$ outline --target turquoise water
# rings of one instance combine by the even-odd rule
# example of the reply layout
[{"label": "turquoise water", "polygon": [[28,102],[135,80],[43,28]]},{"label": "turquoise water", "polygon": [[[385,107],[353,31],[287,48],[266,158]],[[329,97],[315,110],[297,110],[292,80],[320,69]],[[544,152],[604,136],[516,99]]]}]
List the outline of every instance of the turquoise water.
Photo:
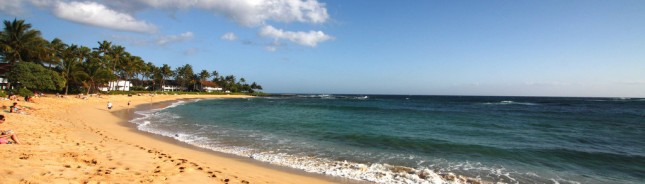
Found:
[{"label": "turquoise water", "polygon": [[383,183],[432,183],[443,182],[436,174],[453,173],[487,181],[515,183],[645,183],[645,99],[613,98],[549,98],[527,97],[467,97],[445,96],[380,96],[302,95],[240,99],[224,99],[181,102],[164,109],[136,112],[145,116],[132,121],[142,130],[176,138],[187,143],[217,151],[247,156],[262,161],[302,169],[307,171]]}]

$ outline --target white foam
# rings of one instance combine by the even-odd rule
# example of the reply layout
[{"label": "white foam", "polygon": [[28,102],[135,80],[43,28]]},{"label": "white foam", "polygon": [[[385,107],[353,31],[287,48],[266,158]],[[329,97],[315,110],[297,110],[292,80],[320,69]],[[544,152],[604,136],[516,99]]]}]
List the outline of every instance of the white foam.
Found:
[{"label": "white foam", "polygon": [[458,180],[450,182],[445,180],[437,173],[427,168],[420,168],[416,169],[377,163],[368,165],[364,164],[345,161],[335,161],[323,158],[311,157],[302,157],[291,155],[284,153],[277,153],[272,151],[260,152],[254,149],[243,147],[229,146],[218,144],[211,139],[184,132],[174,132],[161,130],[151,127],[149,122],[139,124],[138,128],[139,130],[164,136],[172,138],[189,144],[195,146],[225,153],[248,157],[260,161],[282,166],[285,166],[310,172],[324,174],[332,176],[342,177],[379,183],[393,183],[397,184],[420,183],[430,184],[445,183],[458,183]]},{"label": "white foam", "polygon": [[273,151],[260,151],[250,148],[244,147],[223,145],[210,138],[187,132],[163,130],[154,127],[155,123],[151,117],[168,116],[178,116],[173,114],[158,112],[164,109],[172,108],[188,103],[184,101],[178,101],[165,108],[134,112],[143,116],[129,121],[138,125],[137,129],[142,131],[172,138],[191,145],[212,150],[214,151],[248,157],[260,161],[282,166],[303,170],[307,172],[318,173],[327,175],[367,181],[378,183],[387,183],[402,184],[415,183],[428,184],[451,183],[461,183],[461,180],[448,181],[443,179],[439,174],[426,167],[415,168],[411,168],[378,163],[369,164],[365,164],[346,161],[339,161],[322,158],[306,156],[297,156],[284,153],[277,153]]},{"label": "white foam", "polygon": [[532,105],[530,106],[535,105],[539,105],[535,103],[523,102],[506,101],[501,101],[499,102],[490,102],[484,103],[482,104],[489,105]]}]

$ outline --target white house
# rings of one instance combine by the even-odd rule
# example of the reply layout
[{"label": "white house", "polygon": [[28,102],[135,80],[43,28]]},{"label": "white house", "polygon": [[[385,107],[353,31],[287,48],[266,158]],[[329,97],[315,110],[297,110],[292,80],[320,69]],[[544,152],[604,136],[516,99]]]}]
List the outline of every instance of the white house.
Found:
[{"label": "white house", "polygon": [[223,88],[219,86],[215,83],[210,81],[200,81],[200,86],[202,91],[211,92],[218,91],[222,91],[223,89]]},{"label": "white house", "polygon": [[[7,86],[8,80],[6,75],[11,69],[11,65],[8,63],[0,63],[0,89],[5,89]],[[13,89],[13,86],[10,87]]]},{"label": "white house", "polygon": [[163,85],[162,87],[162,91],[178,91],[182,89],[181,87],[175,85],[171,85],[169,84],[167,85]]},{"label": "white house", "polygon": [[178,91],[185,90],[184,88],[179,85],[176,81],[172,80],[165,80],[164,85],[161,86],[162,91]]},{"label": "white house", "polygon": [[129,91],[131,86],[133,85],[129,82],[131,81],[120,80],[116,80],[118,81],[113,81],[109,82],[107,86],[101,87],[99,87],[99,90],[104,91]]}]

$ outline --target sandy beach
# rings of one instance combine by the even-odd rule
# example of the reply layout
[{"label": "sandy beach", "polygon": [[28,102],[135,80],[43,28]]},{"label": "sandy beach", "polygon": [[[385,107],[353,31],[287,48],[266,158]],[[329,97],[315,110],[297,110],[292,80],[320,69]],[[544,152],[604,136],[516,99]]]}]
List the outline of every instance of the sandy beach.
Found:
[{"label": "sandy beach", "polygon": [[[29,108],[26,114],[9,113],[5,107],[3,114],[6,116],[6,122],[0,126],[2,130],[12,129],[23,144],[0,145],[0,183],[336,183],[344,181],[312,174],[308,174],[255,162],[250,159],[213,152],[181,144],[171,139],[140,132],[125,123],[136,106],[189,98],[246,98],[250,96],[222,95],[158,95],[153,97],[147,96],[106,95],[84,99],[80,99],[70,95],[65,98],[58,98],[51,95],[47,97],[36,98],[34,103],[19,101],[19,105]],[[14,101],[1,100],[2,106],[9,107]],[[114,109],[107,110],[107,101],[113,102]]]}]

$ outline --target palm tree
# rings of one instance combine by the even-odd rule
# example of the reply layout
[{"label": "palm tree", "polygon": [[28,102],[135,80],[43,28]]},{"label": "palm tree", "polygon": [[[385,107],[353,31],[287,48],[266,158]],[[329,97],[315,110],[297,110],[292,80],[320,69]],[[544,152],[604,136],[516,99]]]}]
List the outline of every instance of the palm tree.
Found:
[{"label": "palm tree", "polygon": [[262,90],[262,86],[257,84],[256,82],[253,82],[250,87],[251,88],[251,92],[252,92],[256,89],[258,90]]},{"label": "palm tree", "polygon": [[63,53],[68,47],[68,45],[64,43],[63,42],[63,41],[58,38],[56,38],[52,40],[49,45],[49,48],[51,52],[51,57],[50,59],[52,64],[58,64],[62,62]]},{"label": "palm tree", "polygon": [[162,64],[164,65],[160,68],[159,73],[161,78],[160,85],[163,86],[165,85],[165,80],[170,77],[173,76],[173,72],[170,66],[166,64]]},{"label": "palm tree", "polygon": [[85,46],[81,46],[77,51],[77,56],[81,62],[83,62],[91,56],[91,52],[92,52],[90,48]]},{"label": "palm tree", "polygon": [[130,56],[130,54],[124,50],[126,48],[118,45],[114,45],[116,46],[112,46],[109,50],[109,55],[111,60],[109,60],[110,63],[112,67],[112,73],[113,71],[116,76],[118,74],[117,67],[119,65],[124,62],[124,60]]},{"label": "palm tree", "polygon": [[[25,24],[24,20],[18,20],[14,19],[13,21],[6,20],[3,22],[5,27],[1,33],[0,31],[0,55],[2,56],[3,62],[9,63],[13,65],[18,62],[24,61],[32,55],[37,55],[33,52],[40,49],[33,49],[37,46],[42,47],[43,41],[40,31],[31,29],[31,24]],[[12,83],[7,82],[7,89],[9,89]]]},{"label": "palm tree", "polygon": [[78,67],[79,62],[79,58],[77,57],[78,51],[78,46],[73,44],[63,51],[61,55],[62,63],[60,66],[61,70],[61,74],[66,81],[65,86],[65,95],[69,94],[68,93],[69,85],[72,80],[73,80],[72,71],[76,68],[74,67]]},{"label": "palm tree", "polygon": [[213,70],[211,74],[211,75],[213,78],[213,82],[217,82],[219,78],[219,73],[215,70]]},{"label": "palm tree", "polygon": [[[202,70],[199,74],[198,80],[200,81],[199,84],[200,82],[200,86],[201,85],[201,81],[206,81],[211,75],[207,70]],[[203,89],[203,86],[200,87]]]},{"label": "palm tree", "polygon": [[[121,64],[124,75],[125,80],[129,80],[133,78],[136,74],[140,73],[143,69],[141,69],[145,66],[145,62],[138,56],[131,56],[126,51],[126,58],[125,56],[122,64]],[[125,90],[125,88],[122,89]]]},{"label": "palm tree", "polygon": [[[152,91],[156,90],[155,89],[155,84],[154,75],[156,70],[158,70],[156,66],[151,62],[149,62],[145,64],[144,69],[141,77],[145,77],[145,79],[153,81],[152,82]],[[143,78],[142,79],[143,82]]]},{"label": "palm tree", "polygon": [[98,51],[101,55],[105,55],[112,47],[112,42],[109,42],[105,40],[101,42],[98,42],[99,46],[98,48],[93,48],[93,50]]},{"label": "palm tree", "polygon": [[35,45],[42,44],[41,32],[37,30],[31,29],[31,24],[25,24],[23,20],[17,20],[15,19],[12,21],[5,20],[4,23],[5,27],[0,36],[0,44],[2,55],[4,59],[4,62],[7,62],[13,65],[17,62],[24,61],[32,51],[32,47]]},{"label": "palm tree", "polygon": [[92,89],[96,88],[97,83],[104,83],[109,81],[113,79],[114,75],[106,68],[102,65],[100,57],[100,53],[97,51],[95,51],[90,53],[90,54],[86,61],[81,64],[83,70],[79,71],[75,71],[74,74],[78,78],[82,79],[82,83],[86,86],[88,90],[87,89],[86,95],[90,93]]}]

